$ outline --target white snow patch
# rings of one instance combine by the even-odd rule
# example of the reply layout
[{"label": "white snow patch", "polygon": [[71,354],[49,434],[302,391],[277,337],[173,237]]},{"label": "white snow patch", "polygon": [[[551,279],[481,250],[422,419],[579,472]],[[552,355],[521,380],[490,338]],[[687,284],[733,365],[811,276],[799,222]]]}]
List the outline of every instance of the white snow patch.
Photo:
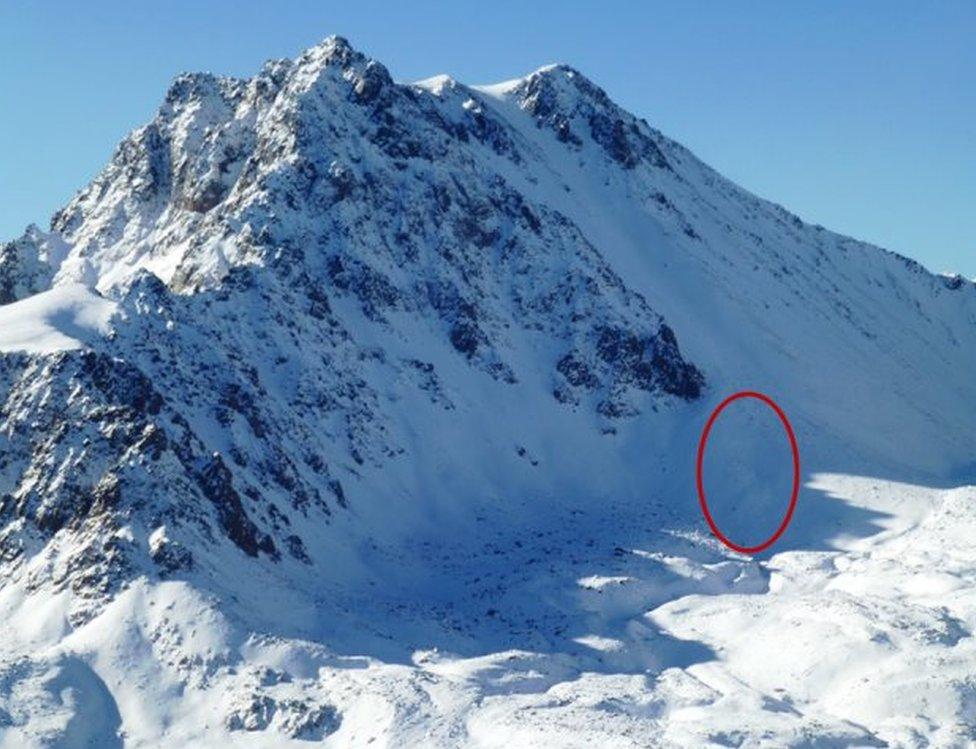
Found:
[{"label": "white snow patch", "polygon": [[439,74],[425,79],[413,82],[412,85],[430,92],[436,95],[440,95],[444,89],[452,87],[456,83],[452,77],[446,74]]},{"label": "white snow patch", "polygon": [[102,297],[80,284],[65,284],[0,308],[0,352],[46,353],[81,348],[87,345],[95,338],[106,335],[110,329],[110,321],[117,307],[114,302]]}]

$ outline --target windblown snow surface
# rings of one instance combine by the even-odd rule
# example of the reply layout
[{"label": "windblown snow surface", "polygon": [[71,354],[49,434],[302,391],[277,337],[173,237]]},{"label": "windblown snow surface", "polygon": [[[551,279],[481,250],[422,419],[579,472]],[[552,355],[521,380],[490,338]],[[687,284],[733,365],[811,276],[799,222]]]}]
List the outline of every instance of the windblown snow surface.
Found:
[{"label": "windblown snow surface", "polygon": [[48,353],[64,350],[81,348],[93,339],[110,331],[109,322],[115,310],[114,303],[99,296],[82,285],[65,284],[29,297],[20,301],[0,307],[0,352],[23,351],[33,353]]},{"label": "windblown snow surface", "polygon": [[[718,747],[976,747],[976,285],[810,224],[726,181],[679,145],[619,108],[575,69],[555,65],[501,85],[470,87],[442,75],[416,84],[394,82],[384,67],[333,36],[293,61],[273,61],[249,81],[191,74],[175,81],[154,121],[125,140],[103,172],[42,230],[0,247],[0,739],[2,747]],[[752,558],[726,550],[707,530],[695,494],[695,453],[705,420],[726,395],[756,389],[773,397],[791,419],[800,446],[801,488],[793,523],[773,548]],[[703,470],[715,519],[736,542],[757,545],[779,525],[791,487],[790,452],[777,417],[758,400],[736,401],[715,424]]]}]

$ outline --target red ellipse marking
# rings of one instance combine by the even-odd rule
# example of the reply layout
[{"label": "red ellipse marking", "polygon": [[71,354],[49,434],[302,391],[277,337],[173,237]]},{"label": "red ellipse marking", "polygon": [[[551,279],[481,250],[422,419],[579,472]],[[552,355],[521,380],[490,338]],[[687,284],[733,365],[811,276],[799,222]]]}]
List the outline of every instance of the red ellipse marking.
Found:
[{"label": "red ellipse marking", "polygon": [[[800,485],[800,466],[798,445],[791,425],[782,409],[769,397],[762,393],[754,391],[741,391],[731,395],[721,402],[712,413],[706,424],[699,443],[696,466],[696,480],[699,502],[706,521],[712,533],[727,547],[738,552],[753,555],[768,549],[782,536],[791,521],[797,502]],[[706,444],[711,430],[718,417],[725,408],[735,401],[743,398],[753,398],[761,401],[772,409],[784,426],[792,452],[793,474],[793,482],[791,495],[786,513],[776,531],[764,542],[755,546],[744,546],[737,544],[724,535],[715,522],[708,507],[703,482],[703,463]]]}]

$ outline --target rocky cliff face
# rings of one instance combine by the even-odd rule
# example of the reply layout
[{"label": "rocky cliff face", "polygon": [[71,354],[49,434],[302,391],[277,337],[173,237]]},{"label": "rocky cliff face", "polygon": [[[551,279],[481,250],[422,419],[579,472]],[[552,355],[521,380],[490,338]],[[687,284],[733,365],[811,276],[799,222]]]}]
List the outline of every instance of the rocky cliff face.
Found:
[{"label": "rocky cliff face", "polygon": [[36,226],[30,226],[22,237],[14,241],[0,245],[0,306],[26,298],[50,287],[53,274],[52,265],[59,262],[66,248],[56,235],[43,233]]}]

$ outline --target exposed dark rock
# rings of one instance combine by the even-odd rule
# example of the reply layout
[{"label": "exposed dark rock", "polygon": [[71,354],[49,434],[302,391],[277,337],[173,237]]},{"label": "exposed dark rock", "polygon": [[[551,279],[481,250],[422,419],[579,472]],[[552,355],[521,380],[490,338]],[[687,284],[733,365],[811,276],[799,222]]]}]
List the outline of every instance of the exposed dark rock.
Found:
[{"label": "exposed dark rock", "polygon": [[259,531],[247,515],[244,509],[239,495],[233,486],[231,474],[219,454],[214,454],[203,466],[196,475],[197,482],[206,498],[210,500],[216,509],[220,523],[227,535],[242,551],[251,556],[257,556],[260,551],[273,557],[277,557],[277,552],[271,537]]}]

